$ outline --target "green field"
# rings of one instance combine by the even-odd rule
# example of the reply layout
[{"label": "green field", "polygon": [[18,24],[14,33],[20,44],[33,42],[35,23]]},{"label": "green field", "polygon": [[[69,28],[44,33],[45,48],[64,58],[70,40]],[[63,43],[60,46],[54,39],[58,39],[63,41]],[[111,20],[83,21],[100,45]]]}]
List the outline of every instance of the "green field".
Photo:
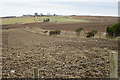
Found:
[{"label": "green field", "polygon": [[[33,23],[37,22],[36,18],[34,17],[19,17],[15,18],[3,18],[2,20],[2,24],[20,24],[29,23]],[[63,17],[57,16],[53,16],[51,17],[36,17],[41,21],[39,22],[43,22],[44,19],[49,18],[50,20],[50,22],[56,22],[54,21],[61,22],[89,22],[85,20],[82,20],[74,19],[67,17],[65,17],[61,16]]]},{"label": "green field", "polygon": [[54,16],[56,17],[52,16],[54,17],[38,17],[38,19],[42,21],[47,18],[51,19],[50,20],[50,22],[56,22],[54,21],[61,22],[88,22],[84,20],[73,19],[68,17],[62,17],[56,16],[58,17]]},{"label": "green field", "polygon": [[30,23],[37,22],[34,17],[20,17],[16,18],[6,18],[2,19],[2,24],[19,24]]}]

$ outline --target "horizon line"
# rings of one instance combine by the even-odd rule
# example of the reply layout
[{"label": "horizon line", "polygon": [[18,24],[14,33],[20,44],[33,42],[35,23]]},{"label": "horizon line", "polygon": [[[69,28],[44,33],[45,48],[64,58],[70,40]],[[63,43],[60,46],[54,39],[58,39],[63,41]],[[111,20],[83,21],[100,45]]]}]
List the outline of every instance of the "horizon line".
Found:
[{"label": "horizon line", "polygon": [[[95,17],[99,16],[103,17],[101,16],[110,17],[120,17],[117,15],[74,15],[76,14],[68,15],[57,15],[56,13],[56,16],[97,16]],[[32,14],[24,14],[22,15],[17,16],[19,15],[13,15],[9,16],[11,15],[7,16],[0,16],[1,17],[22,17],[24,15],[28,16],[26,15],[36,16]],[[43,15],[46,16],[55,16],[53,15]]]}]

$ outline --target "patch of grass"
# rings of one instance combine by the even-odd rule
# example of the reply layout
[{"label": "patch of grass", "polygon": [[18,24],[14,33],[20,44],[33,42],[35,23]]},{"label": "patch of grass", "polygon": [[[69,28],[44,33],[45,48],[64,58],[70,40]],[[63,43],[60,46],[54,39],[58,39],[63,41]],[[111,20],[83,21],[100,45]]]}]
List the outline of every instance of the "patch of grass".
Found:
[{"label": "patch of grass", "polygon": [[59,30],[53,30],[55,31],[51,31],[50,30],[49,35],[58,35],[62,32]]},{"label": "patch of grass", "polygon": [[2,20],[2,24],[19,24],[30,23],[37,22],[34,17],[19,17],[15,18],[3,18]]},{"label": "patch of grass", "polygon": [[79,28],[74,31],[76,31],[76,35],[79,36],[81,31],[83,30],[83,28]]},{"label": "patch of grass", "polygon": [[42,21],[47,18],[51,19],[50,20],[50,22],[57,22],[55,21],[60,22],[89,22],[85,20],[82,20],[74,19],[62,16],[63,17],[59,16],[52,16],[50,17],[38,17],[38,19]]},{"label": "patch of grass", "polygon": [[110,40],[119,40],[119,38],[110,36],[107,35],[106,38]]},{"label": "patch of grass", "polygon": [[43,32],[45,33],[49,32],[47,31],[47,30]]},{"label": "patch of grass", "polygon": [[93,37],[97,34],[98,31],[97,30],[93,30],[90,32],[88,32],[86,37],[88,38]]}]

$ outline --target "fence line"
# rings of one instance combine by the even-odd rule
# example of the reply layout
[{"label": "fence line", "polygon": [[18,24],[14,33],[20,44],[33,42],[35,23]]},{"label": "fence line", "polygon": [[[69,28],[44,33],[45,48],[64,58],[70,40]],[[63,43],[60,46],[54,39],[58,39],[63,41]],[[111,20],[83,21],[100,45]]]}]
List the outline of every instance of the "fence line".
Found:
[{"label": "fence line", "polygon": [[46,66],[41,68],[41,69],[45,69],[46,67],[50,67],[55,68],[65,66],[63,67],[74,66],[86,65],[91,64],[98,64],[96,65],[100,64],[109,63],[109,60],[105,60],[105,61],[93,62],[88,62],[80,63],[77,65],[73,64],[65,65],[67,64],[53,66]]},{"label": "fence line", "polygon": [[[53,67],[51,68],[56,68],[64,66],[64,67],[73,66],[77,66],[90,64],[98,64],[96,65],[100,64],[109,63],[109,60],[103,60],[105,61],[93,62],[89,62],[81,63],[78,65],[71,65],[73,64],[69,65],[64,65],[66,64],[57,66],[52,66]],[[51,66],[47,66],[45,67],[40,68],[42,69],[46,69],[44,68],[49,67],[50,69]],[[36,75],[36,76],[40,74],[39,73],[39,71],[38,72],[38,73],[35,73],[33,70],[33,74],[37,74]],[[40,69],[37,68],[38,71]],[[33,69],[34,69],[34,68],[33,67]],[[34,76],[33,75],[33,77],[34,77]],[[39,77],[38,76],[38,78],[39,78]]]},{"label": "fence line", "polygon": [[[48,65],[44,67],[39,68],[41,69],[35,68],[33,68],[33,78],[39,78],[39,70],[40,70],[43,69],[41,70],[48,68],[46,67],[53,68],[64,67],[68,68],[67,67],[75,66],[86,65],[93,64],[94,65],[95,64],[96,65],[109,63],[110,68],[109,73],[110,71],[109,76],[110,79],[114,78],[118,78],[118,52],[114,51],[110,51],[109,54],[109,60],[100,61],[96,62],[83,62],[85,63],[82,62],[76,65],[77,64],[65,64],[65,63],[62,65],[48,66]],[[27,70],[31,71],[31,69],[24,69]],[[5,72],[7,72],[6,69]],[[9,72],[10,72],[10,71],[9,70]],[[13,72],[13,71],[12,70],[12,72]]]},{"label": "fence line", "polygon": [[[52,68],[64,67],[63,66],[65,67],[74,66],[86,65],[93,64],[97,65],[107,63],[109,63],[109,60],[103,60],[105,61],[93,62],[86,62],[82,63],[84,62],[77,64],[79,65],[75,64],[70,64],[66,65],[66,64],[61,65],[49,66],[48,65],[44,67],[42,67],[38,70],[42,69],[46,69],[47,67]],[[25,69],[21,68],[20,70],[27,70],[31,71],[31,69],[27,69],[23,68]],[[11,71],[7,70],[3,70],[6,72],[11,72],[12,70]],[[36,67],[32,69],[38,68]]]},{"label": "fence line", "polygon": [[[109,76],[110,80],[114,78],[118,78],[118,52],[114,51],[110,51],[109,54],[109,60],[105,61],[96,62],[92,62],[80,63],[79,65],[93,64],[99,64],[108,63],[109,62],[110,67],[110,71]],[[58,67],[62,67],[60,66],[54,66],[54,68]],[[74,66],[72,65],[66,65],[69,66]],[[62,66],[66,66],[64,65],[66,64],[62,65]],[[40,73],[36,74],[39,75],[39,74]],[[76,66],[78,65],[73,65]]]}]

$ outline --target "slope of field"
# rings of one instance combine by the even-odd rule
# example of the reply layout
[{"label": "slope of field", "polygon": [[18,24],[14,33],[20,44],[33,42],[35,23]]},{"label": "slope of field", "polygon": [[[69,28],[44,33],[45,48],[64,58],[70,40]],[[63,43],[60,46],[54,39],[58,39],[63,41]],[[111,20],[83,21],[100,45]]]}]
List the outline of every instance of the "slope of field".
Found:
[{"label": "slope of field", "polygon": [[69,18],[81,20],[81,19],[84,20],[92,21],[103,22],[112,21],[110,22],[118,21],[118,17],[113,17],[101,16],[69,16]]},{"label": "slope of field", "polygon": [[[25,20],[23,16],[24,21],[23,19],[24,23],[26,24],[11,24],[11,23],[15,21],[16,22],[18,21],[14,19],[16,19],[17,18],[13,18],[14,21],[11,20],[10,24],[9,22],[10,21],[4,21],[4,20],[3,18],[3,23],[4,23],[2,27],[4,29],[14,28],[27,27],[37,27],[47,30],[56,30],[56,29],[68,31],[74,31],[78,28],[81,27],[85,30],[82,31],[90,31],[94,29],[94,30],[98,30],[100,32],[105,32],[107,27],[110,26],[114,25],[114,24],[118,23],[118,18],[116,17],[101,17],[85,16],[52,16],[48,17],[37,17],[37,19],[33,17],[32,16],[30,20],[31,21],[27,20],[26,19],[29,19],[30,17],[28,17],[27,16]],[[50,18],[50,22],[41,22],[45,19],[47,18]],[[23,22],[22,21],[22,20],[18,20],[19,21]],[[22,18],[18,18],[18,19],[22,19]],[[37,22],[39,19],[39,23]],[[5,19],[7,20],[6,17]],[[10,20],[9,18],[8,20]]]},{"label": "slope of field", "polygon": [[2,24],[18,24],[31,23],[37,22],[34,17],[18,17],[16,18],[2,18]]},{"label": "slope of field", "polygon": [[50,22],[56,22],[54,21],[61,22],[89,22],[86,20],[74,19],[68,17],[62,16],[55,16],[51,17],[38,17],[38,19],[42,21],[47,18],[51,19],[50,20]]},{"label": "slope of field", "polygon": [[[18,17],[16,18],[4,18],[3,17],[2,22],[3,26],[5,24],[18,24],[31,23],[37,23],[38,22],[35,17]],[[51,17],[53,16],[49,17],[37,17],[39,21],[40,19],[40,22],[43,22],[44,19],[49,18],[50,20],[50,22],[56,22],[54,21],[61,22],[89,22],[87,20],[73,19],[68,17],[56,16]]]},{"label": "slope of field", "polygon": [[[24,28],[13,28],[15,29],[3,30],[3,55],[2,53],[3,59],[3,79],[4,77],[11,78],[32,78],[32,68],[34,67],[38,67],[39,69],[39,76],[43,78],[87,78],[85,77],[91,78],[95,77],[94,78],[98,77],[101,78],[108,77],[109,69],[109,62],[107,62],[109,55],[109,50],[113,50],[117,51],[118,47],[118,42],[116,41],[109,40],[105,39],[91,38],[86,39],[86,38],[76,38],[51,36],[46,36],[41,34],[37,34],[30,32],[25,31]],[[16,72],[11,72],[11,71],[15,71]]]},{"label": "slope of field", "polygon": [[89,31],[93,30],[93,29],[98,31],[101,32],[105,32],[107,27],[110,26],[111,26],[117,23],[118,22],[101,22],[97,23],[99,22],[94,22],[80,23],[61,23],[47,22],[48,23],[44,22],[46,23],[34,23],[22,24],[18,24],[4,25],[1,27],[4,29],[16,28],[27,27],[36,27],[47,30],[56,30],[56,29],[68,31],[74,31],[80,27],[81,27],[85,30],[82,31]]}]

